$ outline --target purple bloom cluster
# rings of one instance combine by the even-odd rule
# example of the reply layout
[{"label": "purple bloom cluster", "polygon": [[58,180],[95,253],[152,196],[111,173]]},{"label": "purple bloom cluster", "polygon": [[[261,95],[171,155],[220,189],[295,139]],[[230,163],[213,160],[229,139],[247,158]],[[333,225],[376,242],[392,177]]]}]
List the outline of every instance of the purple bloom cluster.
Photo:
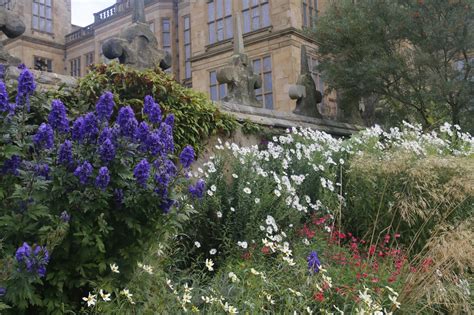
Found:
[{"label": "purple bloom cluster", "polygon": [[73,165],[74,163],[72,149],[72,142],[69,140],[65,140],[65,142],[60,146],[58,154],[58,162],[63,165],[69,167]]},{"label": "purple bloom cluster", "polygon": [[113,95],[111,92],[104,92],[106,93],[102,94],[96,104],[96,110],[97,116],[100,121],[108,121],[112,115],[113,114],[113,110],[115,106]]},{"label": "purple bloom cluster", "polygon": [[143,159],[134,169],[134,176],[138,184],[145,188],[146,188],[150,172],[150,166],[149,162],[145,159]]},{"label": "purple bloom cluster", "polygon": [[33,74],[23,65],[23,66],[20,65],[19,67],[22,71],[19,77],[18,82],[18,91],[16,101],[17,106],[21,106],[26,105],[27,111],[30,112],[30,97],[34,92],[36,88],[36,85]]},{"label": "purple bloom cluster", "polygon": [[115,157],[116,152],[115,147],[112,141],[108,138],[101,144],[101,145],[99,149],[99,153],[101,161],[104,163],[108,163],[112,161]]},{"label": "purple bloom cluster", "polygon": [[318,255],[316,251],[311,251],[308,257],[307,258],[308,268],[311,272],[316,273],[318,273],[320,269],[321,265],[321,263],[318,257]]},{"label": "purple bloom cluster", "polygon": [[200,179],[194,184],[196,185],[190,185],[189,188],[189,193],[190,193],[192,197],[200,199],[203,198],[205,191],[206,185],[204,180]]},{"label": "purple bloom cluster", "polygon": [[0,81],[0,112],[4,112],[8,110],[9,110],[9,100],[8,93],[5,86],[4,82]]},{"label": "purple bloom cluster", "polygon": [[172,114],[171,114],[167,116],[164,122],[173,129],[174,127],[175,120],[175,116]]},{"label": "purple bloom cluster", "polygon": [[68,223],[70,221],[71,217],[68,213],[67,211],[63,211],[60,216],[60,220],[65,223]]},{"label": "purple bloom cluster", "polygon": [[87,182],[90,176],[92,175],[93,169],[92,165],[87,161],[85,161],[82,165],[78,166],[74,172],[74,175],[79,178],[80,183],[84,185],[88,183]]},{"label": "purple bloom cluster", "polygon": [[21,156],[14,155],[9,159],[5,160],[3,165],[1,169],[1,173],[4,174],[11,174],[16,176],[20,175],[19,174],[18,168],[20,167],[22,161],[20,157]]},{"label": "purple bloom cluster", "polygon": [[188,145],[182,151],[179,157],[180,162],[183,166],[185,168],[189,168],[194,161],[195,155],[195,153],[193,147]]},{"label": "purple bloom cluster", "polygon": [[54,143],[54,133],[52,128],[49,124],[43,123],[42,123],[38,129],[37,133],[33,136],[33,141],[39,150],[40,149],[44,148],[45,149],[50,149],[53,147]]},{"label": "purple bloom cluster", "polygon": [[0,297],[2,297],[6,295],[6,288],[2,287],[0,287]]},{"label": "purple bloom cluster", "polygon": [[107,167],[101,167],[98,175],[96,178],[95,185],[102,190],[105,191],[110,181],[110,176],[109,171]]},{"label": "purple bloom cluster", "polygon": [[132,138],[135,136],[135,132],[138,125],[138,121],[136,120],[135,115],[131,107],[127,106],[128,107],[122,107],[119,112],[117,119],[117,122],[120,128],[120,132],[122,136],[124,136]]},{"label": "purple bloom cluster", "polygon": [[135,137],[142,145],[144,149],[146,149],[146,145],[148,138],[150,135],[150,129],[147,123],[145,122],[141,122],[136,130],[136,134]]},{"label": "purple bloom cluster", "polygon": [[97,119],[94,113],[88,113],[84,116],[78,117],[73,124],[72,131],[72,139],[75,141],[81,142],[85,140],[88,140],[92,142],[95,140],[99,132],[99,128]]},{"label": "purple bloom cluster", "polygon": [[59,132],[65,133],[69,131],[69,121],[67,117],[66,110],[66,109],[63,103],[59,100],[53,100],[52,103],[52,108],[48,117],[48,122],[54,130],[58,131]]},{"label": "purple bloom cluster", "polygon": [[34,166],[35,174],[44,178],[45,179],[49,179],[50,168],[48,164],[42,163],[44,164],[37,164]]},{"label": "purple bloom cluster", "polygon": [[48,263],[50,258],[47,250],[45,247],[36,245],[34,251],[25,241],[22,246],[18,248],[16,252],[15,257],[17,261],[20,266],[20,270],[26,268],[27,271],[31,273],[36,273],[40,278],[46,276],[46,266]]},{"label": "purple bloom cluster", "polygon": [[162,199],[160,207],[163,212],[163,213],[168,214],[171,208],[176,202],[176,201],[169,198],[166,198]]},{"label": "purple bloom cluster", "polygon": [[158,124],[160,123],[162,119],[162,115],[161,110],[158,104],[154,101],[153,97],[149,96],[146,96],[144,102],[144,108],[143,112],[148,116],[150,122],[154,124]]}]

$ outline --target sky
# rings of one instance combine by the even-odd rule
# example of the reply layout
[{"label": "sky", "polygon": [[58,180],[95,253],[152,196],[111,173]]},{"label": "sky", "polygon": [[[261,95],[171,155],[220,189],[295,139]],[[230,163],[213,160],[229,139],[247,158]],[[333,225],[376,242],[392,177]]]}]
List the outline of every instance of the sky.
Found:
[{"label": "sky", "polygon": [[94,19],[93,14],[103,9],[116,3],[116,0],[72,0],[72,23],[76,25],[82,26],[86,26],[92,23]]}]

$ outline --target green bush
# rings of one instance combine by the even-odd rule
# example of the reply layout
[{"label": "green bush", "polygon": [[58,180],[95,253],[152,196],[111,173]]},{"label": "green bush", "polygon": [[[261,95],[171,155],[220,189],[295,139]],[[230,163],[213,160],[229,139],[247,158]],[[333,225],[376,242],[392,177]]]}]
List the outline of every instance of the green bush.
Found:
[{"label": "green bush", "polygon": [[84,78],[80,79],[78,88],[68,96],[72,98],[71,104],[76,104],[76,108],[80,113],[89,111],[100,95],[107,91],[111,91],[115,96],[115,100],[118,107],[129,105],[138,113],[143,105],[143,100],[146,95],[151,95],[159,104],[164,114],[174,113],[176,121],[176,127],[174,131],[174,136],[178,150],[186,145],[191,145],[198,151],[206,140],[212,135],[219,134],[226,136],[233,132],[237,126],[236,120],[231,116],[221,113],[209,98],[202,93],[184,87],[159,68],[141,71],[113,62],[108,65],[103,64],[92,66],[91,70]]},{"label": "green bush", "polygon": [[58,100],[52,102],[48,116],[39,127],[33,123],[40,114],[35,110],[44,108],[46,104],[36,104],[33,95],[35,87],[34,79],[28,69],[23,69],[19,80],[17,97],[9,100],[4,83],[0,82],[0,219],[2,245],[0,255],[0,299],[11,307],[10,314],[30,313],[35,314],[55,313],[60,314],[79,309],[82,296],[98,281],[105,281],[113,275],[112,264],[120,265],[119,284],[123,286],[128,282],[141,259],[155,241],[165,241],[188,215],[180,200],[185,200],[189,181],[179,174],[187,169],[194,159],[194,152],[188,145],[178,160],[173,139],[173,115],[161,116],[158,105],[148,96],[145,108],[140,108],[142,121],[138,122],[131,107],[116,107],[112,93],[104,93],[98,100],[94,109],[70,122],[65,104]]}]

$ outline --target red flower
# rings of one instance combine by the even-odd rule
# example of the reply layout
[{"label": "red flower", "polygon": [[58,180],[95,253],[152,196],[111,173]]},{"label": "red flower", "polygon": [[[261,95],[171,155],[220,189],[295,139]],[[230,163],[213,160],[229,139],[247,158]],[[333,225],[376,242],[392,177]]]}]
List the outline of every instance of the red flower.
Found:
[{"label": "red flower", "polygon": [[313,297],[314,299],[315,300],[319,302],[323,302],[324,300],[324,296],[323,292],[319,292],[315,293]]},{"label": "red flower", "polygon": [[261,252],[266,255],[269,254],[270,250],[270,248],[266,246],[264,246],[263,248],[262,246]]},{"label": "red flower", "polygon": [[375,252],[376,248],[375,245],[371,245],[369,249],[369,256],[372,256]]}]

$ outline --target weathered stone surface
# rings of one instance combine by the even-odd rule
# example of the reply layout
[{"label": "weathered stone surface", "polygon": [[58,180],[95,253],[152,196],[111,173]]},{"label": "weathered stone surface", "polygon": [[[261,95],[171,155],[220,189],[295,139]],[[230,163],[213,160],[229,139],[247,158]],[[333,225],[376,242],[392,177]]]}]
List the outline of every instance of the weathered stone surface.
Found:
[{"label": "weathered stone surface", "polygon": [[253,68],[248,56],[244,53],[244,49],[242,29],[240,14],[236,14],[234,20],[234,53],[231,61],[229,65],[221,69],[217,73],[217,81],[222,84],[227,84],[228,91],[224,101],[225,101],[258,107],[263,107],[263,103],[257,100],[254,90],[260,88],[262,84],[260,77],[253,72]]},{"label": "weathered stone surface", "polygon": [[335,136],[349,136],[363,128],[353,124],[339,122],[331,120],[299,115],[289,112],[283,112],[261,108],[226,102],[218,102],[219,105],[222,111],[232,114],[239,120],[249,120],[260,125],[269,126],[276,128],[282,128],[303,127],[323,131]]},{"label": "weathered stone surface", "polygon": [[310,72],[308,62],[308,58],[305,45],[301,45],[301,73],[297,81],[296,85],[291,85],[289,91],[289,95],[291,99],[296,99],[297,103],[294,112],[295,114],[319,118],[322,118],[322,116],[319,112],[317,106],[322,100],[322,96],[321,92],[316,90],[315,83]]},{"label": "weathered stone surface", "polygon": [[118,58],[120,63],[130,65],[138,69],[154,68],[158,66],[164,70],[171,67],[171,56],[169,52],[160,49],[156,37],[150,29],[145,19],[144,4],[144,0],[135,0],[134,5],[133,24],[122,32],[119,37],[108,39],[102,46],[103,53],[107,58],[112,59]]},{"label": "weathered stone surface", "polygon": [[[71,76],[63,75],[49,72],[34,70],[29,70],[32,71],[39,91],[50,90],[57,90],[61,86],[67,89],[74,89],[77,85],[77,79]],[[4,81],[12,83],[17,82],[19,76],[21,72],[16,66],[9,66],[5,68],[4,77]]]},{"label": "weathered stone surface", "polygon": [[[25,25],[17,15],[9,11],[2,7],[0,10],[0,30],[9,38],[15,38],[21,35],[25,32]],[[0,63],[2,64],[17,65],[21,63],[21,60],[17,58],[12,56],[7,52],[3,49],[3,45],[0,41]]]}]

